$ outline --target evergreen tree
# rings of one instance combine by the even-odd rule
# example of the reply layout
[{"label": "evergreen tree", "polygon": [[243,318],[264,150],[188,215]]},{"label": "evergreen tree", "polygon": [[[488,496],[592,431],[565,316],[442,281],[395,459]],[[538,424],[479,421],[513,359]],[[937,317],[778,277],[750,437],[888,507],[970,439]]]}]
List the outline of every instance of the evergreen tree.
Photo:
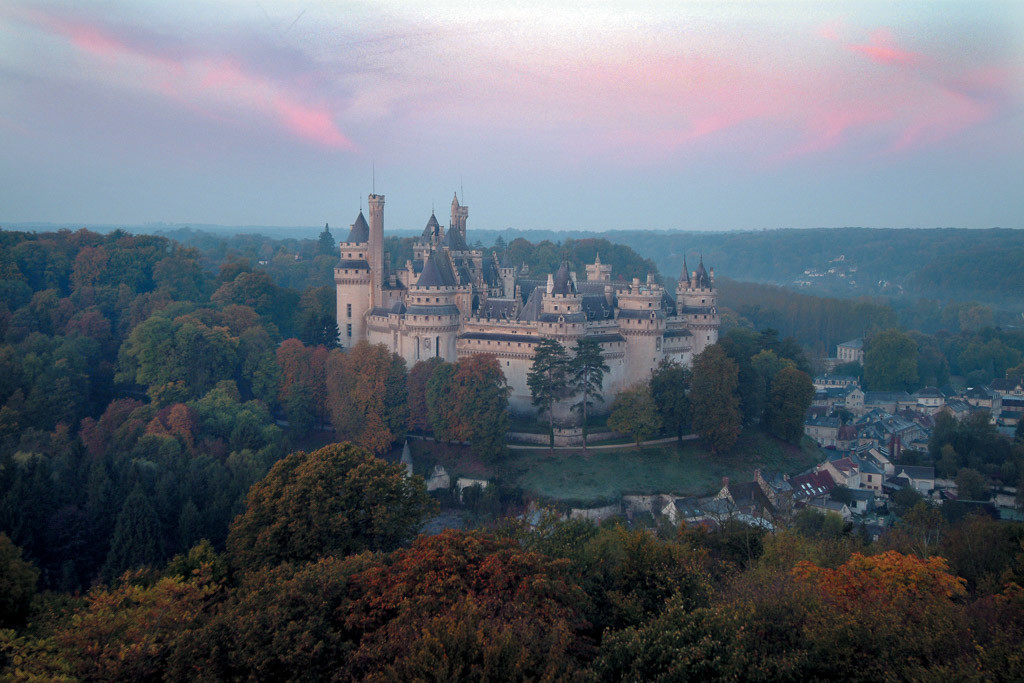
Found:
[{"label": "evergreen tree", "polygon": [[586,451],[588,428],[587,422],[589,406],[593,404],[591,398],[604,402],[601,393],[604,375],[611,370],[604,359],[600,344],[592,338],[583,337],[578,340],[574,351],[574,355],[569,364],[569,388],[573,395],[582,397],[580,401],[573,407],[581,412],[582,424],[583,447]]},{"label": "evergreen tree", "polygon": [[555,339],[544,338],[537,343],[531,367],[527,374],[527,383],[531,392],[532,404],[548,414],[549,428],[549,442],[552,449],[554,445],[554,407],[566,394],[568,386],[568,369],[569,361],[565,347]]},{"label": "evergreen tree", "polygon": [[160,525],[153,507],[142,487],[138,482],[123,504],[116,522],[109,552],[102,570],[102,575],[107,582],[112,581],[128,569],[155,564],[161,559],[160,545]]},{"label": "evergreen tree", "polygon": [[329,225],[325,223],[324,230],[319,234],[317,249],[319,254],[326,255],[334,255],[336,246],[335,241],[329,229]]},{"label": "evergreen tree", "polygon": [[650,383],[651,394],[665,430],[676,434],[681,443],[684,434],[690,427],[691,418],[689,401],[687,394],[690,381],[690,371],[680,364],[664,359],[652,376]]},{"label": "evergreen tree", "polygon": [[710,346],[694,360],[691,382],[690,398],[694,431],[698,434],[704,444],[714,453],[728,450],[735,443],[740,431],[741,419],[738,399],[735,393],[738,382],[738,367],[725,353],[719,345]]}]

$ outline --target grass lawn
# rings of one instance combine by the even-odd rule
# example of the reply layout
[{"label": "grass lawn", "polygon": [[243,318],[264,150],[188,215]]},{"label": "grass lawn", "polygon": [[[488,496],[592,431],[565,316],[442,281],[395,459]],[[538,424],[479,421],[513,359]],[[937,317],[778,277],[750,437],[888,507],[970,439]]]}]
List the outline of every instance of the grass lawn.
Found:
[{"label": "grass lawn", "polygon": [[674,443],[637,449],[625,446],[621,449],[591,450],[584,454],[582,450],[513,450],[501,462],[490,465],[478,462],[469,452],[468,448],[423,442],[411,442],[417,474],[427,474],[436,462],[442,464],[453,477],[462,476],[496,479],[505,486],[519,487],[542,498],[584,504],[616,501],[622,494],[673,493],[684,495],[700,495],[717,491],[725,475],[736,481],[750,481],[756,468],[781,471],[790,474],[802,471],[820,461],[822,453],[812,444],[800,447],[781,442],[762,432],[746,431],[730,454],[713,456],[694,441],[685,442],[681,447]]}]

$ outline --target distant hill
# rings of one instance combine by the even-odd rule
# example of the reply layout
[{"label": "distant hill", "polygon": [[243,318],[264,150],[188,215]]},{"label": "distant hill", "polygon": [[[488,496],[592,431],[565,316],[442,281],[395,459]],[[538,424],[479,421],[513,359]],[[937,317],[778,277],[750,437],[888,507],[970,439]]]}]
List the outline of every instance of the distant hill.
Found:
[{"label": "distant hill", "polygon": [[979,301],[1002,309],[1019,310],[1024,307],[1024,230],[994,229],[895,229],[833,228],[829,229],[755,231],[710,233],[702,232],[612,231],[602,233],[534,231],[475,231],[472,236],[489,245],[499,235],[508,242],[519,235],[536,242],[542,239],[559,240],[600,237],[632,248],[635,252],[654,261],[663,275],[677,277],[681,270],[685,250],[691,271],[701,257],[721,275],[739,280],[769,283],[814,294],[844,297],[879,296]]},{"label": "distant hill", "polygon": [[[638,255],[651,260],[665,277],[679,277],[685,251],[691,271],[702,254],[708,266],[714,266],[719,275],[739,280],[773,284],[813,294],[840,297],[885,296],[895,298],[977,301],[1008,311],[1024,310],[1024,278],[1019,277],[1024,263],[1024,230],[939,228],[931,229],[876,229],[859,227],[721,232],[623,230],[600,232],[521,229],[487,230],[470,228],[470,242],[491,246],[499,236],[508,244],[520,236],[534,243],[602,239],[632,248]],[[210,235],[257,234],[276,239],[315,239],[321,227],[179,225],[152,223],[138,226],[86,226],[102,232],[121,228],[132,232],[161,234],[203,248]],[[45,231],[79,226],[36,223],[5,224],[5,228]],[[418,236],[419,231],[387,227],[388,237]],[[332,227],[337,239],[342,239],[348,226]]]}]

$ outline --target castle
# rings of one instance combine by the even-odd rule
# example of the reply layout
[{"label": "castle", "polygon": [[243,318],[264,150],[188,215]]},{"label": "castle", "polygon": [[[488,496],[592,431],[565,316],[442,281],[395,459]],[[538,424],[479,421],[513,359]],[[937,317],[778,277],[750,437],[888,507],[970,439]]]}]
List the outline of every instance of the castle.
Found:
[{"label": "castle", "polygon": [[368,223],[361,210],[340,250],[340,261],[334,270],[337,293],[337,318],[341,345],[347,348],[362,340],[385,345],[409,364],[435,356],[450,362],[475,353],[496,356],[511,388],[510,408],[520,414],[534,411],[526,379],[538,339],[555,338],[570,350],[581,336],[598,340],[610,370],[604,379],[605,406],[618,391],[649,378],[653,369],[665,358],[688,366],[693,357],[718,340],[719,318],[713,268],[707,272],[702,261],[695,271],[689,272],[685,264],[673,298],[650,274],[643,283],[635,277],[631,283],[612,280],[611,266],[600,263],[599,254],[586,269],[586,279],[580,282],[566,263],[544,279],[533,279],[525,267],[517,269],[505,253],[504,260],[468,247],[466,231],[468,208],[453,197],[448,230],[441,226],[433,213],[414,247],[414,259],[395,272],[383,250],[384,195],[369,194]]}]

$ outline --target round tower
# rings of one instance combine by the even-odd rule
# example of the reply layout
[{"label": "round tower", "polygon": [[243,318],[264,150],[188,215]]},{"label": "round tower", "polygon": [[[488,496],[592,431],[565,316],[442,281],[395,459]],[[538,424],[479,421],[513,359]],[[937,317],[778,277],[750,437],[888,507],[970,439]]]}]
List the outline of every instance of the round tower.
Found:
[{"label": "round tower", "polygon": [[693,355],[697,355],[709,346],[717,342],[720,323],[720,316],[717,309],[717,291],[714,286],[714,268],[710,272],[706,270],[701,256],[698,268],[691,273],[687,273],[684,257],[684,272],[677,288],[677,314],[684,319],[687,328],[693,335]]},{"label": "round tower", "polygon": [[369,237],[370,239],[370,228],[361,210],[355,221],[351,226],[348,237],[338,245],[340,259],[334,270],[334,277],[336,289],[337,322],[340,336],[339,343],[344,348],[350,348],[359,341],[367,339],[366,317],[372,306],[372,292]]}]

